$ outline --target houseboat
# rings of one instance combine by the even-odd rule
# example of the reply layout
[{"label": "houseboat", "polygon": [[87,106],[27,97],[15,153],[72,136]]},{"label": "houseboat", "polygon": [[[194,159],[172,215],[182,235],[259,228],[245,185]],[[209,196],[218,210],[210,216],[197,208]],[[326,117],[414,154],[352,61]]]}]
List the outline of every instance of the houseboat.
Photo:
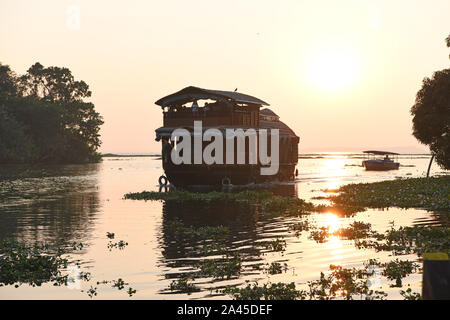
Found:
[{"label": "houseboat", "polygon": [[[156,140],[162,142],[162,161],[165,174],[163,181],[168,179],[169,183],[175,186],[206,185],[240,185],[273,181],[289,181],[295,178],[298,155],[298,149],[299,137],[284,123],[280,120],[278,115],[268,108],[268,103],[255,97],[235,91],[229,91],[211,90],[190,86],[160,99],[154,103],[163,109],[163,126],[156,130]],[[172,156],[174,149],[177,150],[180,142],[172,135],[176,129],[181,129],[188,133],[192,139],[207,132],[208,129],[216,129],[223,133],[223,140],[221,145],[227,146],[228,130],[236,131],[240,129],[245,132],[256,132],[257,150],[249,137],[244,137],[245,145],[245,154],[237,154],[243,149],[236,150],[238,142],[234,143],[233,161],[230,162],[228,149],[223,152],[223,158],[213,163],[206,163],[205,159],[195,159],[194,145],[190,153],[190,160],[183,163],[174,163]],[[276,174],[261,174],[263,168],[267,168],[268,164],[261,160],[260,143],[262,142],[260,134],[266,133],[267,150],[271,150],[272,139],[278,138],[279,154]],[[200,146],[202,153],[210,142],[201,139]],[[201,129],[196,129],[197,123],[201,123]],[[256,163],[250,159],[256,155]],[[272,133],[276,131],[277,137]]]}]

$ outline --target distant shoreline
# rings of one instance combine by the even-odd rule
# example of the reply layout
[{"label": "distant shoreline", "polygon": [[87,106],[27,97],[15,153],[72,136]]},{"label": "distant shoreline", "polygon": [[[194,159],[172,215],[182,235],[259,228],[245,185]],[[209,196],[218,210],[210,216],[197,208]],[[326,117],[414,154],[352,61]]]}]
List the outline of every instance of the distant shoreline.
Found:
[{"label": "distant shoreline", "polygon": [[[337,156],[363,156],[366,154],[362,153],[354,152],[312,152],[310,153],[301,153],[297,156],[300,158],[305,158]],[[116,157],[161,157],[161,154],[120,154],[110,153],[101,154],[101,158]],[[431,156],[431,153],[400,153],[399,156]]]},{"label": "distant shoreline", "polygon": [[121,154],[108,153],[104,154],[101,154],[102,159],[104,157],[161,157],[161,154]]}]

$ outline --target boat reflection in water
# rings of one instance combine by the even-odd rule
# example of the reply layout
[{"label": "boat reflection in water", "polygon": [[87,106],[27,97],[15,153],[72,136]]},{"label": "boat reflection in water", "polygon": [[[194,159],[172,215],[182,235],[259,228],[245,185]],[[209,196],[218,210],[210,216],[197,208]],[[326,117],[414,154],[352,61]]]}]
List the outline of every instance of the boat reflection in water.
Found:
[{"label": "boat reflection in water", "polygon": [[[203,204],[184,202],[182,208],[178,202],[165,201],[162,209],[163,213],[162,218],[161,235],[159,239],[162,256],[159,263],[172,271],[164,275],[167,280],[174,280],[190,274],[205,260],[212,259],[219,263],[226,261],[226,255],[231,256],[238,253],[243,262],[247,266],[238,277],[231,277],[240,282],[244,282],[242,277],[260,274],[259,267],[265,263],[264,254],[266,250],[262,244],[278,238],[274,230],[278,229],[281,222],[277,217],[262,214],[257,206],[239,203],[227,203],[222,205],[217,203]],[[205,239],[197,237],[194,231],[192,235],[183,235],[179,228],[183,229],[198,230],[212,227],[224,227],[227,231],[225,237],[219,239]],[[279,184],[266,187],[260,187],[279,195],[297,197],[296,184]],[[194,282],[199,285],[207,285],[211,279],[207,277],[202,277]],[[214,249],[218,243],[226,250],[225,254]],[[161,295],[174,293],[167,287],[160,291]],[[209,253],[205,248],[212,249]],[[219,279],[213,280],[213,282],[221,280]]]}]

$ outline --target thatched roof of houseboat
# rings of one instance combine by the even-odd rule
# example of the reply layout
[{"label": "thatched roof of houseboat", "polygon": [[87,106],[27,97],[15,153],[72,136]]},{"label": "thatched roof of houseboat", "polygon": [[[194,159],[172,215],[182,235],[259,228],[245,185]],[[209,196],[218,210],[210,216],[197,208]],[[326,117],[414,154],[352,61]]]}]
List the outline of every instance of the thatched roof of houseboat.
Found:
[{"label": "thatched roof of houseboat", "polygon": [[262,129],[279,129],[279,132],[280,136],[290,136],[292,137],[297,136],[294,131],[283,122],[281,121],[272,121],[260,120],[259,123],[259,128]]},{"label": "thatched roof of houseboat", "polygon": [[265,119],[269,120],[278,121],[280,117],[274,112],[270,109],[269,108],[265,108],[261,110],[260,110],[259,114],[261,119],[265,120]]},{"label": "thatched roof of houseboat", "polygon": [[260,114],[268,116],[274,116],[279,118],[279,116],[274,112],[270,109],[269,108],[265,108],[260,110]]},{"label": "thatched roof of houseboat", "polygon": [[164,97],[154,103],[162,107],[168,107],[176,105],[182,105],[182,104],[196,100],[204,99],[219,100],[226,100],[238,103],[261,105],[269,106],[268,103],[255,97],[245,94],[237,92],[228,91],[214,90],[204,89],[192,86],[189,86],[177,92]]}]

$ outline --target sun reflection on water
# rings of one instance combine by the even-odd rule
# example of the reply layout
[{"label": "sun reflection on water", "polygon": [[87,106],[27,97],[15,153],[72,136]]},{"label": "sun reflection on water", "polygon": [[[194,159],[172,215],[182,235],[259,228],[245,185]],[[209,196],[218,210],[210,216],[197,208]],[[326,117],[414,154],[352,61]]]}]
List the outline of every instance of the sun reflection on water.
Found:
[{"label": "sun reflection on water", "polygon": [[327,212],[326,214],[325,212],[323,219],[323,223],[322,227],[328,228],[330,234],[334,233],[336,231],[341,228],[342,224],[341,220],[338,216],[331,212]]},{"label": "sun reflection on water", "polygon": [[325,244],[326,248],[330,255],[329,257],[332,264],[339,265],[343,258],[342,253],[342,249],[343,245],[342,240],[338,237],[333,235],[334,232],[338,230],[342,227],[342,222],[340,218],[332,212],[329,212],[324,215],[323,225],[321,226],[328,229],[328,233],[329,235]]},{"label": "sun reflection on water", "polygon": [[328,180],[326,184],[327,189],[336,189],[340,187],[342,183],[342,177],[346,176],[347,172],[345,169],[346,157],[342,156],[334,156],[336,157],[324,159],[324,164],[321,168],[321,176],[327,178]]}]

